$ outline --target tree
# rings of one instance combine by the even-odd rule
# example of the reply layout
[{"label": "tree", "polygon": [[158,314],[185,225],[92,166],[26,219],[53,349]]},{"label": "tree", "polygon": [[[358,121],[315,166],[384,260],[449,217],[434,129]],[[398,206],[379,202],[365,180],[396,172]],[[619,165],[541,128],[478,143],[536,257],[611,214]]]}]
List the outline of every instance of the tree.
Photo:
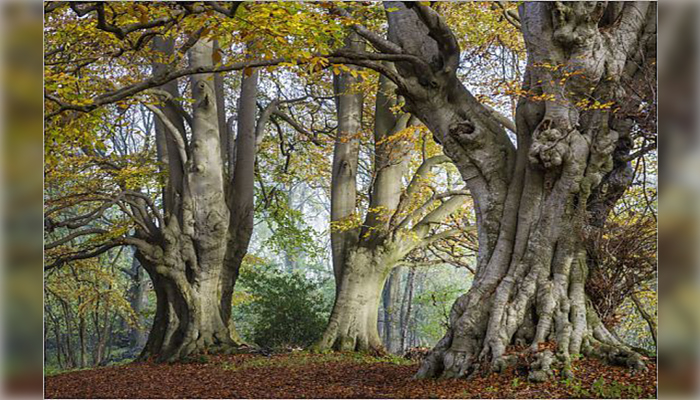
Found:
[{"label": "tree", "polygon": [[[99,207],[76,217],[52,220],[49,232],[62,228],[74,229],[72,233],[46,246],[52,249],[84,236],[107,233],[107,229],[95,228],[106,209],[116,204],[134,221],[132,234],[108,235],[99,247],[91,246],[72,252],[56,252],[48,268],[60,266],[67,262],[91,257],[115,246],[132,245],[136,248],[136,257],[150,276],[157,297],[156,314],[142,357],[153,357],[159,360],[175,360],[200,352],[227,351],[239,344],[231,319],[231,299],[238,271],[249,242],[253,226],[254,169],[256,149],[256,125],[257,71],[250,69],[243,73],[237,120],[238,133],[227,150],[224,145],[232,135],[226,123],[222,80],[212,73],[190,75],[191,115],[181,103],[177,81],[171,81],[151,92],[162,100],[155,104],[142,100],[145,106],[155,114],[157,122],[155,132],[158,162],[167,178],[159,205],[140,188],[118,183],[117,193],[103,193],[78,199],[86,204],[97,203]],[[201,29],[191,36],[184,49],[189,55],[189,66],[194,70],[214,66],[219,53],[215,41]],[[153,33],[153,76],[161,76],[174,68],[170,61],[176,54],[174,40]],[[98,3],[87,5],[70,5],[77,14],[83,15],[94,11],[101,22],[106,5]],[[98,23],[98,27],[119,36],[122,31],[132,29],[131,25],[121,26]],[[234,16],[237,3],[227,11],[227,16]],[[99,158],[100,153],[92,152],[91,156]]]},{"label": "tree", "polygon": [[[505,121],[478,101],[456,77],[460,50],[455,36],[436,10],[420,3],[386,2],[389,41],[356,24],[355,30],[383,53],[399,54],[406,59],[396,63],[397,76],[390,76],[406,100],[405,110],[416,116],[433,132],[459,170],[473,198],[477,212],[479,251],[474,284],[452,307],[449,330],[423,363],[417,377],[443,376],[448,377],[468,376],[486,361],[495,370],[501,370],[514,359],[505,353],[508,344],[526,344],[537,353],[530,379],[547,380],[553,362],[561,362],[566,375],[571,354],[601,355],[612,361],[643,368],[640,358],[610,334],[586,299],[585,284],[588,268],[585,249],[586,233],[594,217],[604,219],[628,184],[629,160],[653,149],[653,144],[633,153],[632,148],[640,133],[630,109],[654,102],[629,87],[652,67],[656,6],[651,3],[552,3],[528,2],[520,5],[517,14],[529,58],[516,114],[516,144],[512,143],[503,127]],[[550,350],[537,352],[541,344],[549,340],[556,342],[556,359]]]},{"label": "tree", "polygon": [[[384,352],[384,347],[377,328],[379,303],[385,282],[390,273],[412,252],[437,241],[460,234],[460,229],[441,229],[440,223],[465,206],[468,196],[464,190],[450,190],[425,196],[430,189],[431,173],[435,167],[448,163],[448,157],[438,154],[427,158],[415,169],[406,186],[402,188],[403,177],[409,174],[409,160],[414,151],[411,143],[417,129],[416,121],[409,113],[395,113],[399,98],[392,95],[395,87],[387,77],[380,77],[376,97],[373,142],[374,146],[371,182],[369,190],[369,203],[363,220],[357,211],[357,179],[364,96],[356,87],[362,79],[355,67],[346,67],[334,76],[337,100],[338,128],[334,150],[331,189],[331,210],[333,265],[336,282],[336,298],[327,329],[314,348],[322,350],[329,349]],[[351,33],[346,42],[346,49],[351,52],[362,51],[363,44],[359,35]]]}]

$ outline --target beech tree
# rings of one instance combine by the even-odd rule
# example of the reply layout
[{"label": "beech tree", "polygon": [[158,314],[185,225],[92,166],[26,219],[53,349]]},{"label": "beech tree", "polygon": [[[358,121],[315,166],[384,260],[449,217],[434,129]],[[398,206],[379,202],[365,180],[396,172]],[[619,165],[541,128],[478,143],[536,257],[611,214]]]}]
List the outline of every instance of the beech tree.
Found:
[{"label": "beech tree", "polygon": [[[237,132],[234,136],[226,119],[222,78],[211,73],[190,74],[191,113],[183,106],[177,81],[170,81],[150,92],[159,102],[142,101],[156,117],[155,139],[159,164],[167,176],[160,205],[141,190],[122,182],[117,194],[101,193],[83,195],[67,205],[91,204],[89,212],[68,218],[56,213],[66,207],[58,206],[47,211],[48,233],[60,228],[72,228],[71,234],[47,245],[52,248],[81,237],[107,233],[106,229],[96,228],[106,209],[117,203],[135,223],[133,234],[109,237],[96,248],[88,246],[73,252],[55,254],[48,268],[56,267],[68,262],[91,257],[116,246],[131,245],[137,249],[135,255],[152,280],[157,302],[153,325],[141,357],[163,360],[179,359],[198,352],[228,351],[241,344],[231,323],[231,299],[239,268],[248,246],[253,226],[254,167],[256,148],[256,123],[265,124],[265,120],[256,121],[257,71],[250,69],[243,74],[237,112]],[[190,69],[213,67],[218,53],[215,40],[202,34],[201,28],[178,51],[188,52]],[[153,76],[161,76],[176,67],[170,64],[175,54],[175,40],[155,34],[152,43],[154,51]],[[78,15],[96,12],[99,20],[105,11],[103,3],[71,6]],[[125,27],[98,24],[98,28],[111,32]],[[228,16],[234,16],[238,3],[225,10]],[[117,171],[125,166],[112,166]]]},{"label": "beech tree", "polygon": [[[372,181],[369,196],[370,200],[363,221],[357,211],[357,173],[364,98],[363,94],[355,87],[361,79],[353,66],[335,76],[335,92],[337,97],[338,127],[333,157],[331,191],[331,210],[333,267],[336,283],[336,298],[327,329],[315,348],[383,352],[384,348],[377,327],[379,304],[384,284],[392,270],[401,264],[408,254],[433,242],[468,232],[468,228],[445,229],[441,225],[447,218],[465,207],[468,197],[466,190],[451,190],[433,193],[423,200],[424,194],[430,183],[432,170],[450,160],[440,153],[425,159],[415,170],[404,187],[403,178],[410,173],[409,160],[416,151],[412,142],[416,136],[417,120],[407,113],[394,112],[399,100],[394,94],[395,86],[386,77],[380,77],[376,100],[374,116]],[[361,46],[361,38],[354,33],[348,39],[347,49],[352,51]]]},{"label": "beech tree", "polygon": [[[451,312],[449,329],[422,364],[417,377],[459,377],[471,375],[481,365],[488,365],[497,372],[516,360],[505,352],[510,344],[526,345],[536,353],[529,379],[541,381],[552,375],[552,364],[561,363],[563,374],[570,375],[569,362],[571,354],[599,355],[612,362],[644,368],[641,358],[608,332],[587,299],[585,284],[590,266],[585,251],[586,236],[597,219],[604,219],[629,184],[629,160],[653,149],[654,143],[633,152],[638,132],[631,109],[650,101],[632,89],[630,84],[653,68],[656,5],[652,3],[526,2],[508,13],[521,30],[529,57],[515,119],[516,144],[507,137],[502,117],[480,103],[456,76],[461,53],[455,36],[437,10],[421,3],[384,2],[389,24],[387,41],[358,24],[354,30],[382,53],[401,55],[402,60],[395,63],[397,74],[389,75],[406,101],[405,109],[430,128],[460,172],[475,202],[479,243],[478,261],[473,286],[455,302]],[[538,351],[547,340],[556,343],[555,351]],[[346,55],[361,58],[362,54]]]}]

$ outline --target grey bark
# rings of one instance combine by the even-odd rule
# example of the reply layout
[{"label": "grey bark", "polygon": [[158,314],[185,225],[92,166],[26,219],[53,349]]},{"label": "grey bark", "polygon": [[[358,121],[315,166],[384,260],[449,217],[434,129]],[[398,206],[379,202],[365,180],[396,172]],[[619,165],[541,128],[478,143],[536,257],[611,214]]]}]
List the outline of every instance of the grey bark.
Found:
[{"label": "grey bark", "polygon": [[[522,87],[545,99],[520,98],[516,114],[517,146],[510,142],[500,121],[463,86],[456,75],[460,50],[456,39],[437,11],[417,3],[386,2],[384,6],[399,9],[388,13],[389,39],[405,53],[416,56],[421,61],[397,63],[399,93],[407,99],[407,109],[430,128],[460,172],[474,200],[477,217],[479,251],[473,287],[454,303],[450,316],[450,328],[422,364],[417,377],[467,377],[486,365],[499,372],[513,360],[504,352],[511,343],[529,344],[538,361],[533,364],[530,379],[541,380],[550,377],[552,362],[561,363],[564,375],[572,374],[568,366],[570,354],[597,354],[611,361],[642,368],[642,361],[608,332],[586,300],[584,285],[588,268],[582,243],[588,225],[588,205],[593,191],[612,172],[615,162],[626,155],[613,152],[619,142],[630,136],[619,116],[606,109],[587,109],[576,105],[583,99],[594,98],[602,102],[628,100],[620,82],[629,66],[655,32],[643,28],[656,17],[654,3],[525,2],[520,6],[519,15],[529,60]],[[537,353],[539,344],[550,339],[558,344],[557,355]]]},{"label": "grey bark", "polygon": [[[174,167],[172,154],[177,154],[183,172],[180,181],[169,180],[169,185],[179,188],[181,194],[164,213],[163,224],[152,232],[138,231],[144,242],[137,242],[137,257],[153,283],[157,301],[153,325],[141,357],[165,361],[180,359],[202,352],[212,353],[233,351],[241,344],[231,320],[232,295],[240,266],[248,247],[253,227],[254,169],[256,146],[256,104],[258,73],[254,70],[246,70],[243,75],[239,101],[235,159],[221,144],[230,139],[227,121],[220,108],[225,106],[222,80],[210,73],[191,75],[192,115],[183,117],[192,122],[190,136],[162,109],[148,106],[160,122],[161,131],[171,139],[174,149],[168,148],[168,165]],[[214,42],[201,38],[189,50],[190,65],[194,68],[210,66],[213,62]],[[179,109],[177,117],[183,116],[183,111]]]},{"label": "grey bark", "polygon": [[[356,180],[359,152],[359,139],[358,135],[362,127],[362,117],[363,97],[361,93],[353,92],[355,84],[359,83],[359,78],[352,76],[349,72],[334,75],[334,94],[336,98],[337,109],[338,131],[334,148],[331,181],[331,221],[336,222],[349,218],[355,213],[356,201]],[[333,266],[336,285],[336,292],[342,279],[343,267],[346,261],[347,249],[354,245],[356,234],[351,230],[344,230],[331,232],[331,243]],[[352,49],[359,50],[363,47],[357,35],[350,35],[346,41],[346,47]]]},{"label": "grey bark", "polygon": [[[428,160],[419,168],[413,181],[402,195],[401,179],[407,171],[410,145],[404,144],[397,145],[385,139],[401,131],[414,122],[408,113],[395,114],[392,109],[398,100],[391,93],[394,87],[388,79],[381,78],[375,108],[374,150],[373,179],[370,195],[370,207],[359,230],[355,228],[332,232],[333,263],[336,280],[336,295],[328,326],[314,348],[322,350],[329,349],[385,352],[377,327],[379,302],[384,284],[390,273],[406,255],[429,242],[430,226],[442,220],[464,204],[467,195],[455,195],[426,215],[427,211],[437,198],[432,199],[422,207],[406,215],[412,195],[417,191],[423,176],[436,166],[447,161],[440,158]],[[355,208],[358,142],[354,135],[361,128],[362,94],[345,92],[350,82],[354,82],[350,73],[344,72],[336,77],[336,89],[339,126],[334,155],[331,193],[332,221],[338,221],[353,215]],[[359,36],[351,35],[347,47],[352,47]]]},{"label": "grey bark", "polygon": [[402,301],[401,320],[400,352],[404,352],[407,348],[406,345],[406,341],[409,331],[409,327],[411,324],[411,318],[413,298],[415,279],[415,268],[411,268],[408,273],[404,296]]},{"label": "grey bark", "polygon": [[131,280],[130,297],[131,306],[136,316],[136,325],[130,329],[129,339],[131,348],[141,351],[144,347],[147,341],[148,335],[145,313],[148,307],[148,285],[147,278],[143,269],[134,255],[132,262],[130,273]]},{"label": "grey bark", "polygon": [[383,341],[386,348],[390,353],[396,354],[400,353],[401,317],[400,319],[401,305],[401,285],[404,267],[397,267],[391,272],[390,276],[385,285],[383,302],[384,308],[384,324]]}]

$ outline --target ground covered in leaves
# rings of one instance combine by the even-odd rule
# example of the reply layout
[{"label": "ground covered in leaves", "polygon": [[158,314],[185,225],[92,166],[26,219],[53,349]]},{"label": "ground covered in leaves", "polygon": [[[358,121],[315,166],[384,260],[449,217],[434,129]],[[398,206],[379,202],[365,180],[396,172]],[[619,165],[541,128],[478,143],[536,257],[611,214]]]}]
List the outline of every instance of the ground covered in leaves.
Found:
[{"label": "ground covered in leaves", "polygon": [[656,365],[649,360],[647,372],[634,374],[627,368],[607,366],[596,360],[574,361],[575,380],[556,379],[543,383],[531,383],[527,381],[527,372],[522,368],[515,367],[502,374],[489,374],[470,380],[412,380],[419,362],[397,357],[376,357],[352,354],[310,354],[303,351],[269,356],[246,354],[242,355],[201,357],[181,364],[130,363],[126,365],[63,373],[45,377],[45,398],[52,398],[656,398]]}]

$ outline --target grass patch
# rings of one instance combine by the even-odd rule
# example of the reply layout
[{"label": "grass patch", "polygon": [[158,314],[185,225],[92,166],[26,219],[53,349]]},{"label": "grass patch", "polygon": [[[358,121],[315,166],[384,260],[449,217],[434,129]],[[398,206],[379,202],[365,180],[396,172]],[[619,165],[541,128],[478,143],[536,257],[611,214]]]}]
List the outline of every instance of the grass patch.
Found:
[{"label": "grass patch", "polygon": [[416,362],[395,355],[379,356],[373,356],[365,353],[345,352],[317,353],[313,353],[305,351],[301,351],[290,354],[250,358],[236,363],[226,362],[222,365],[224,369],[233,371],[254,368],[284,367],[288,368],[315,364],[338,363],[368,364],[381,363],[387,363],[395,365],[410,365]]},{"label": "grass patch", "polygon": [[44,376],[55,376],[67,373],[73,372],[91,370],[95,368],[91,367],[80,368],[68,369],[61,369],[54,366],[45,366],[44,371]]}]

